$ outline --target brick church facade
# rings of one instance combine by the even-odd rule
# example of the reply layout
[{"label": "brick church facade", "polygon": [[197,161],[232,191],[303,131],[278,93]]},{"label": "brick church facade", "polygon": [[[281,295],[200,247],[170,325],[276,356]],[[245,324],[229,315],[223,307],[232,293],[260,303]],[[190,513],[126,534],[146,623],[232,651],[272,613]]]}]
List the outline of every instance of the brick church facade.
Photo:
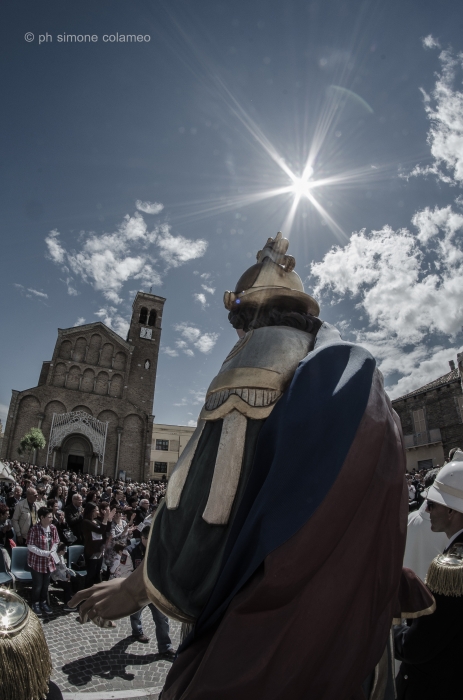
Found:
[{"label": "brick church facade", "polygon": [[[133,312],[126,341],[101,322],[58,330],[58,337],[52,359],[43,363],[37,386],[23,391],[13,390],[5,430],[1,454],[3,459],[18,459],[17,449],[22,436],[33,427],[41,427],[48,445],[33,456],[35,464],[53,466],[58,469],[72,469],[114,477],[125,470],[126,476],[138,481],[149,478],[149,469],[153,423],[152,413],[161,330],[162,313],[165,299],[151,294],[138,292],[133,303]],[[55,448],[49,452],[49,445]]]}]

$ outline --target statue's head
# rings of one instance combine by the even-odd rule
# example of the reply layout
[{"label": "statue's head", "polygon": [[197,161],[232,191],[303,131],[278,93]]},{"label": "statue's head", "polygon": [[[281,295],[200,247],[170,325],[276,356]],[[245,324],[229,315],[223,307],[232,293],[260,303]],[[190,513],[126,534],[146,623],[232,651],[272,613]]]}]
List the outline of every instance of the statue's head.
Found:
[{"label": "statue's head", "polygon": [[272,325],[289,325],[310,332],[317,330],[320,324],[318,317],[320,309],[315,299],[306,293],[299,275],[294,271],[295,258],[286,254],[290,242],[279,232],[274,239],[269,238],[264,248],[257,253],[257,263],[247,269],[237,282],[234,292],[228,291],[224,293],[224,305],[229,311],[229,319],[234,328],[245,331],[255,328]]},{"label": "statue's head", "polygon": [[52,671],[51,658],[40,621],[21,597],[13,591],[0,587],[0,697],[4,700],[18,700],[22,698],[30,700],[40,700],[47,695],[50,676]]}]

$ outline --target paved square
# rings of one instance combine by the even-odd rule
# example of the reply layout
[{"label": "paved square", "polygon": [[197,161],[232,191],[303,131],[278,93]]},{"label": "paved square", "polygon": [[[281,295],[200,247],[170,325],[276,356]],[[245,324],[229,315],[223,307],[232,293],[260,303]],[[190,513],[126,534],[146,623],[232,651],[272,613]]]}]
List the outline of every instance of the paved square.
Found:
[{"label": "paved square", "polygon": [[[151,689],[157,693],[161,690],[172,663],[158,653],[154,625],[149,609],[145,609],[142,617],[144,633],[150,638],[149,644],[143,644],[131,638],[131,630],[129,618],[125,618],[116,622],[117,627],[110,629],[100,629],[92,623],[80,624],[76,613],[63,613],[61,600],[58,605],[51,590],[51,605],[56,614],[42,620],[44,630],[51,653],[53,665],[52,680],[57,684],[68,700],[73,696],[67,693],[89,694],[89,700],[95,692],[106,693],[110,691],[118,691],[114,697],[128,697],[135,700],[134,691]],[[179,646],[181,624],[170,620],[170,636],[175,649]],[[130,695],[125,695],[121,691],[131,691]]]}]

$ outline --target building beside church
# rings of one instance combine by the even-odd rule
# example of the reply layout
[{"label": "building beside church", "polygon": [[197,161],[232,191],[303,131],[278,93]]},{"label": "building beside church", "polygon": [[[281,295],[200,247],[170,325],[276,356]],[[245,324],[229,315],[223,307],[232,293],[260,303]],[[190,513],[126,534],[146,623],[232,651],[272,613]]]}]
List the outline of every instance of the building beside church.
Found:
[{"label": "building beside church", "polygon": [[22,436],[32,427],[41,427],[48,445],[34,455],[32,461],[42,466],[48,462],[49,466],[115,476],[124,471],[126,476],[138,481],[149,477],[152,441],[153,419],[152,413],[161,330],[162,313],[165,299],[152,294],[138,292],[134,301],[129,330],[125,340],[104,324],[99,322],[58,330],[58,337],[52,359],[43,363],[37,386],[23,391],[13,391],[6,423],[1,455],[3,459],[18,459],[17,449]]},{"label": "building beside church", "polygon": [[153,478],[158,479],[168,479],[196,427],[159,424],[154,424],[153,428],[150,467],[150,472]]},{"label": "building beside church", "polygon": [[449,361],[450,371],[421,387],[392,401],[393,407],[400,417],[404,438],[408,470],[442,466],[447,459],[449,451],[455,447],[463,448],[463,392],[462,388],[463,372],[463,352],[457,355],[457,367],[454,361]]}]

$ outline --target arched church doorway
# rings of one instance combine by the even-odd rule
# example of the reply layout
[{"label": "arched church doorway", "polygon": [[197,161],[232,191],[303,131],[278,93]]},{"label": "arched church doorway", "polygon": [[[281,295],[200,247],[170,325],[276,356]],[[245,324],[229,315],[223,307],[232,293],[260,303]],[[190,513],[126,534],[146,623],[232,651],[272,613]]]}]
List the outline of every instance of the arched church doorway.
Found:
[{"label": "arched church doorway", "polygon": [[90,472],[92,467],[93,447],[89,440],[81,434],[77,433],[72,433],[64,440],[61,447],[62,461],[62,468],[78,472]]}]

